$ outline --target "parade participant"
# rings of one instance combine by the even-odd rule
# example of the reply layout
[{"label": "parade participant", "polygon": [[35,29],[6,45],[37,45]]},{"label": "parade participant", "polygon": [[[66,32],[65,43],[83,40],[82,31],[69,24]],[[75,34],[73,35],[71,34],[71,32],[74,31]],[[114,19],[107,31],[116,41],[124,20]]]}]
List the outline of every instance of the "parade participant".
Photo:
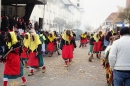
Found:
[{"label": "parade participant", "polygon": [[42,44],[40,40],[38,35],[34,32],[30,34],[32,35],[31,36],[29,48],[28,62],[28,64],[30,67],[30,73],[27,75],[30,76],[34,75],[34,68],[37,68],[42,67],[42,73],[45,73],[45,69],[46,69],[44,65],[44,62],[42,52]]},{"label": "parade participant", "polygon": [[85,48],[87,46],[88,40],[88,36],[89,36],[87,32],[85,32],[86,36],[85,43]]},{"label": "parade participant", "polygon": [[60,38],[59,39],[58,35],[56,31],[52,31],[54,32],[54,36],[56,37],[56,41],[55,48],[55,53],[56,51],[59,56],[60,54],[59,52],[58,49],[59,51],[58,46],[59,42]]},{"label": "parade participant", "polygon": [[113,42],[113,37],[109,38],[110,43],[105,50],[105,54],[103,59],[102,60],[102,64],[106,71],[106,82],[107,82],[109,86],[114,86],[111,84],[113,84],[112,71],[110,69],[108,58],[111,47],[111,46]]},{"label": "parade participant", "polygon": [[26,79],[23,75],[23,66],[20,60],[20,56],[19,56],[21,52],[21,50],[20,46],[21,46],[17,39],[15,33],[13,32],[11,32],[7,34],[6,41],[7,41],[5,51],[6,55],[1,58],[1,61],[5,61],[4,72],[4,79],[3,79],[4,81],[3,86],[7,86],[8,80],[9,79],[15,79],[19,77],[21,77],[23,82],[22,83],[23,86],[25,86],[26,82]]},{"label": "parade participant", "polygon": [[55,48],[54,47],[56,44],[56,37],[55,37],[53,32],[51,33],[49,33],[49,35],[47,39],[48,41],[47,50],[50,55],[48,56],[51,57],[52,57],[53,53]]},{"label": "parade participant", "polygon": [[81,45],[79,47],[83,46],[82,47],[82,48],[85,46],[86,42],[86,37],[87,37],[86,33],[82,33],[84,34],[81,34],[80,38],[82,39],[80,39]]},{"label": "parade participant", "polygon": [[65,66],[67,67],[69,62],[71,62],[73,57],[73,49],[72,45],[74,45],[74,48],[76,48],[76,44],[72,37],[72,34],[70,30],[65,30],[62,36],[61,45],[60,43],[60,48],[62,51],[62,58],[63,58],[65,62]]},{"label": "parade participant", "polygon": [[89,54],[90,52],[89,62],[92,62],[93,56],[93,46],[95,41],[93,35],[94,34],[91,34],[90,39],[90,47]]},{"label": "parade participant", "polygon": [[30,34],[29,33],[25,33],[23,43],[23,48],[22,46],[23,52],[21,54],[22,61],[25,61],[25,65],[24,66],[28,68],[27,59],[28,61],[28,55],[27,55],[30,42]]},{"label": "parade participant", "polygon": [[39,36],[40,38],[41,43],[42,41],[42,50],[44,56],[45,53],[45,43],[46,39],[44,35],[43,36],[43,31],[41,31]]},{"label": "parade participant", "polygon": [[103,43],[104,39],[103,40],[104,36],[102,30],[101,32],[100,30],[98,34],[99,34],[99,35],[98,48],[99,46],[99,57],[98,55],[99,59],[101,56],[101,52],[103,49],[103,45],[104,41]]},{"label": "parade participant", "polygon": [[94,37],[95,42],[92,43],[94,43],[93,48],[93,52],[96,53],[96,57],[99,58],[98,53],[99,55],[99,45],[98,44],[99,40],[99,36],[96,32],[93,37]]}]

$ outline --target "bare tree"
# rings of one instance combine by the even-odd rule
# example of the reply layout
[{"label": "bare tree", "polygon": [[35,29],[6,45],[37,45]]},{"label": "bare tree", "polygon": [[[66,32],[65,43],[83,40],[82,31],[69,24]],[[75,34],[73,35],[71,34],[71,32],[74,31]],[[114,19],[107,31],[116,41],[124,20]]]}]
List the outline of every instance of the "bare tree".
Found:
[{"label": "bare tree", "polygon": [[66,21],[65,20],[58,17],[56,17],[56,19],[55,17],[53,21],[54,23],[54,24],[58,26],[59,30],[60,33],[62,28],[63,29],[64,25],[65,27]]},{"label": "bare tree", "polygon": [[130,7],[126,7],[128,8],[123,8],[119,9],[119,17],[121,21],[126,21],[130,23]]}]

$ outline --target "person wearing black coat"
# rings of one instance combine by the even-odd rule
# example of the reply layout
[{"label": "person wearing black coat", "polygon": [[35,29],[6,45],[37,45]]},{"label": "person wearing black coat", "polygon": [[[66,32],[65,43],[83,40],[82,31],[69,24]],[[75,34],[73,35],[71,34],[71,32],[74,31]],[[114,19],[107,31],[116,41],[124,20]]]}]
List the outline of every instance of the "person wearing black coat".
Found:
[{"label": "person wearing black coat", "polygon": [[6,16],[2,18],[1,27],[1,31],[8,32],[9,21],[7,16]]},{"label": "person wearing black coat", "polygon": [[5,50],[6,41],[5,40],[5,32],[1,32],[0,37],[0,55],[3,55]]},{"label": "person wearing black coat", "polygon": [[9,20],[9,27],[10,31],[13,31],[13,27],[16,26],[17,22],[16,23],[15,17],[11,18]]}]

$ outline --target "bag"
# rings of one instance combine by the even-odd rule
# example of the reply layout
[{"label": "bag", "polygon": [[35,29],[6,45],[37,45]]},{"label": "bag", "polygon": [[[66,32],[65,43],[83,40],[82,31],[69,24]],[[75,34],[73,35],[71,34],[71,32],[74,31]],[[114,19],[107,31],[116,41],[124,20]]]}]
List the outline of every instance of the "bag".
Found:
[{"label": "bag", "polygon": [[42,43],[43,45],[44,41],[42,36],[41,36],[39,36],[40,40]]}]

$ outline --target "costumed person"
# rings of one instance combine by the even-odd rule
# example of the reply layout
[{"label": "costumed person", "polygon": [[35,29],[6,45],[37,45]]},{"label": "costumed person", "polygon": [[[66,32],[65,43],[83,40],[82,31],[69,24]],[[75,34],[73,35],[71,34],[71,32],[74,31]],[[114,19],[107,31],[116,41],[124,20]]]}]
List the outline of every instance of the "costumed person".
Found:
[{"label": "costumed person", "polygon": [[110,43],[109,44],[105,50],[105,54],[103,59],[101,60],[102,64],[106,71],[106,81],[108,84],[108,86],[114,86],[113,83],[113,76],[112,71],[110,67],[109,60],[108,58],[109,54],[113,41],[117,40],[118,39],[120,38],[116,37],[112,37],[112,35],[109,39]]},{"label": "costumed person", "polygon": [[31,36],[29,48],[28,62],[28,64],[30,67],[30,73],[27,75],[30,76],[34,75],[34,68],[37,68],[42,67],[42,73],[45,73],[46,66],[45,68],[44,63],[42,52],[42,44],[40,40],[38,35],[34,32],[35,33],[31,33]]},{"label": "costumed person", "polygon": [[110,42],[110,43],[105,50],[105,54],[103,59],[102,60],[102,64],[106,71],[106,82],[107,82],[109,86],[113,86],[113,78],[112,74],[109,63],[108,59],[109,53],[113,40],[112,36],[109,40]]},{"label": "costumed person", "polygon": [[83,48],[84,47],[86,43],[86,39],[87,37],[86,33],[82,33],[84,34],[81,34],[80,39],[81,45],[79,47],[83,46],[81,47]]},{"label": "costumed person", "polygon": [[93,53],[95,53],[97,58],[99,58],[98,53],[99,55],[99,43],[98,45],[99,40],[99,36],[96,32],[93,37],[94,37],[95,42],[92,43],[94,43],[93,48]]},{"label": "costumed person", "polygon": [[86,36],[85,43],[85,47],[87,47],[88,39],[88,34],[89,33],[85,32]]},{"label": "costumed person", "polygon": [[89,60],[89,62],[92,62],[93,56],[93,46],[95,41],[93,35],[94,34],[91,34],[90,39],[90,49],[88,55],[90,55]]},{"label": "costumed person", "polygon": [[103,51],[103,47],[104,39],[104,35],[102,31],[99,31],[99,39],[98,43],[99,49],[99,59],[101,56],[101,51]]},{"label": "costumed person", "polygon": [[6,40],[7,44],[6,42],[5,53],[6,53],[5,56],[4,55],[1,59],[1,61],[5,61],[4,72],[4,76],[3,81],[4,79],[3,86],[7,86],[8,80],[9,79],[15,79],[19,77],[21,77],[22,81],[22,84],[20,85],[25,86],[26,82],[26,79],[23,74],[23,67],[22,63],[20,59],[20,55],[22,51],[20,43],[18,41],[14,32],[9,32],[6,37]]},{"label": "costumed person", "polygon": [[29,51],[28,47],[29,49],[30,39],[30,34],[29,33],[25,33],[23,43],[22,49],[23,51],[21,54],[22,62],[24,62],[24,66],[28,68],[27,59],[28,61],[28,49]]},{"label": "costumed person", "polygon": [[57,31],[53,31],[54,33],[54,35],[56,38],[55,51],[55,53],[56,51],[59,56],[60,54],[61,53],[57,50],[59,50],[58,47],[60,38],[59,38],[57,33],[55,32]]},{"label": "costumed person", "polygon": [[60,48],[62,51],[62,58],[63,58],[65,62],[65,66],[67,67],[69,62],[71,62],[73,58],[73,46],[72,48],[73,44],[75,49],[76,48],[76,44],[73,38],[71,37],[73,36],[70,30],[65,30],[62,36],[61,45],[60,43]]},{"label": "costumed person", "polygon": [[49,35],[47,39],[48,41],[47,50],[50,55],[48,56],[50,57],[54,56],[53,55],[54,50],[55,51],[56,40],[56,36],[55,38],[53,31],[52,33],[49,33]]},{"label": "costumed person", "polygon": [[44,56],[45,54],[45,43],[46,39],[44,35],[43,36],[43,31],[41,31],[39,37],[42,44],[42,50]]}]

